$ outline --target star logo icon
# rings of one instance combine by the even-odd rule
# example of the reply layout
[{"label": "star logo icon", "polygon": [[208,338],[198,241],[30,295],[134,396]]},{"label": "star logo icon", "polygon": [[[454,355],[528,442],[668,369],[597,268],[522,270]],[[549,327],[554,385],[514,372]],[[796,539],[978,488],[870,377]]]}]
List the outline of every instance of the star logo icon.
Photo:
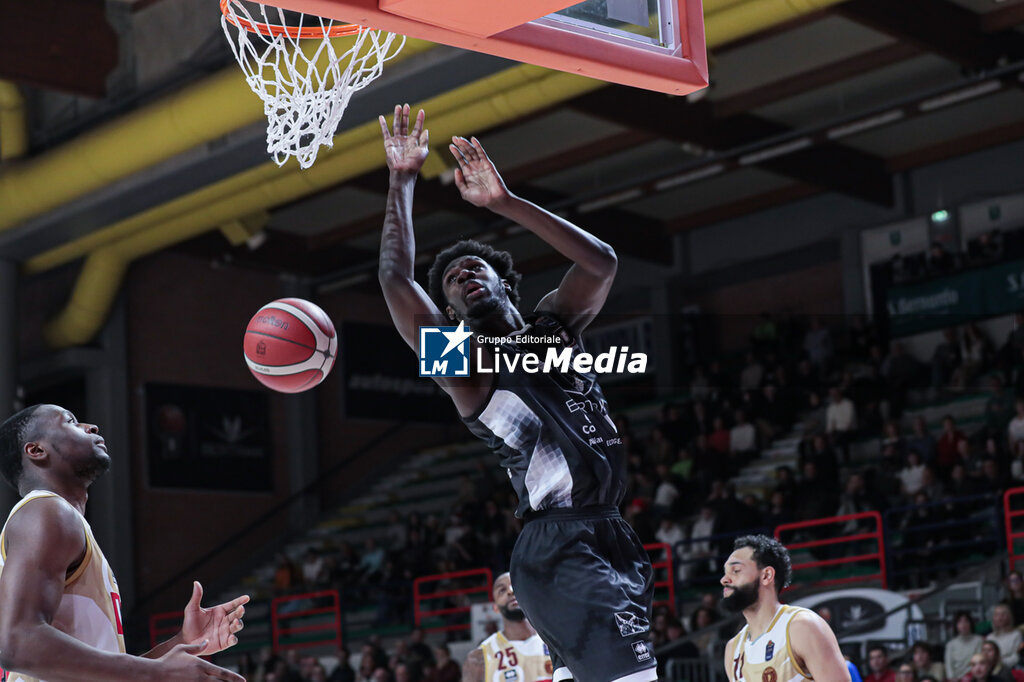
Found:
[{"label": "star logo icon", "polygon": [[441,334],[446,338],[448,342],[445,348],[441,354],[442,359],[452,351],[458,348],[468,339],[472,336],[472,332],[466,330],[464,321],[460,321],[459,327],[452,331],[441,331]]}]

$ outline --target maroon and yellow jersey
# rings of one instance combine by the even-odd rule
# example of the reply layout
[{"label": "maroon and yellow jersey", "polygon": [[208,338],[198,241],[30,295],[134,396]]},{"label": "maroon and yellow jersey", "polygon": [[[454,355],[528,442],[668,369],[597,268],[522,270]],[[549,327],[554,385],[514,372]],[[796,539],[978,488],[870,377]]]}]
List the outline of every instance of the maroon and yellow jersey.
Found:
[{"label": "maroon and yellow jersey", "polygon": [[[67,505],[80,519],[86,536],[86,552],[81,564],[65,579],[63,596],[52,624],[55,628],[92,647],[114,653],[125,653],[125,648],[120,610],[120,596],[116,580],[108,563],[96,542],[87,520],[60,496],[48,491],[38,490],[29,493],[14,506],[7,521],[30,501],[45,498],[54,498],[58,504]],[[0,578],[9,553],[19,551],[19,547],[7,547],[6,525],[0,535]],[[45,682],[17,672],[7,671],[7,682]]]}]

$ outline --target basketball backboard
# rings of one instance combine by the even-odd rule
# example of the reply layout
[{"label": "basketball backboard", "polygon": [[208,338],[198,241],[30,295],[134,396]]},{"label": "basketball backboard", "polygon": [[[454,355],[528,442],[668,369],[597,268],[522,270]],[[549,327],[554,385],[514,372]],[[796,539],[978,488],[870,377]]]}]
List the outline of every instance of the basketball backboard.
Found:
[{"label": "basketball backboard", "polygon": [[707,65],[701,0],[588,0],[573,5],[571,0],[516,0],[512,2],[483,2],[479,0],[272,0],[276,6],[524,62],[607,81],[679,95],[690,93],[707,85]]}]

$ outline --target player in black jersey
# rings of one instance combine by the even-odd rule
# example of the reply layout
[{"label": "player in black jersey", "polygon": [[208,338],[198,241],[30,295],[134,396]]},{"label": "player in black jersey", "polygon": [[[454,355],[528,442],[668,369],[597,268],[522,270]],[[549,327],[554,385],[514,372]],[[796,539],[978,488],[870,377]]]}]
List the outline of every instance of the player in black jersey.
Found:
[{"label": "player in black jersey", "polygon": [[525,227],[573,263],[557,288],[543,297],[529,316],[519,313],[518,279],[509,255],[474,241],[460,242],[439,254],[430,270],[430,295],[414,280],[415,247],[412,220],[413,188],[428,153],[428,135],[421,110],[410,128],[409,105],[396,107],[393,129],[380,117],[391,181],[380,251],[379,277],[393,321],[406,342],[417,351],[420,325],[465,323],[475,335],[508,339],[495,345],[477,344],[490,370],[462,378],[436,378],[472,432],[485,440],[497,453],[520,499],[516,514],[527,521],[513,551],[510,571],[520,604],[550,650],[554,668],[553,681],[606,682],[646,682],[656,679],[656,662],[646,643],[654,577],[646,551],[617,511],[625,491],[625,453],[594,374],[577,372],[526,372],[520,363],[510,372],[505,361],[552,348],[582,352],[581,332],[604,305],[618,266],[611,246],[571,223],[510,193],[477,139],[453,138],[450,148],[458,164],[454,179],[463,199]]}]

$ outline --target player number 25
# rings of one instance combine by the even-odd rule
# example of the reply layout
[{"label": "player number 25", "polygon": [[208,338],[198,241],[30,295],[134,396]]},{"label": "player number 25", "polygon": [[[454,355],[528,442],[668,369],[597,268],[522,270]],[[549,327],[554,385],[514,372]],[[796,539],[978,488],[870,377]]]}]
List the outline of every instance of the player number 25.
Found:
[{"label": "player number 25", "polygon": [[503,651],[498,650],[495,655],[498,660],[498,670],[504,670],[508,667],[514,667],[518,664],[517,654],[514,648],[510,647]]}]

